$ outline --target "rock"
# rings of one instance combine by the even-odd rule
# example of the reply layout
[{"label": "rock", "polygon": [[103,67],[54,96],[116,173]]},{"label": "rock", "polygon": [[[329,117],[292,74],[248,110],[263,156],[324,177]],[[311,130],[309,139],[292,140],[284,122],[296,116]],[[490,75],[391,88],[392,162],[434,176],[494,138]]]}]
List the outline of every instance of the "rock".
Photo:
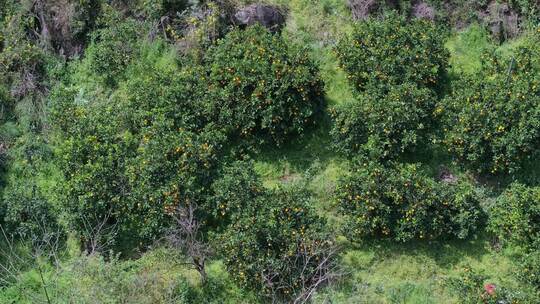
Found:
[{"label": "rock", "polygon": [[433,21],[435,18],[435,9],[431,6],[425,2],[418,2],[413,5],[412,10],[411,12],[413,16],[417,18],[431,20]]},{"label": "rock", "polygon": [[496,1],[492,1],[484,11],[479,12],[479,17],[488,27],[494,38],[501,42],[513,38],[517,37],[520,31],[520,25],[521,19],[519,14],[505,3],[500,3]]},{"label": "rock", "polygon": [[243,8],[239,10],[235,13],[234,18],[235,24],[242,26],[247,26],[252,25],[258,23],[267,28],[272,32],[276,32],[280,30],[285,22],[285,17],[282,12],[278,7],[268,5],[258,4],[253,4]]},{"label": "rock", "polygon": [[438,178],[439,181],[450,184],[454,184],[457,183],[458,179],[449,169],[443,166],[442,165],[439,169]]},{"label": "rock", "polygon": [[348,5],[351,10],[352,15],[354,20],[364,20],[371,16],[376,15],[384,9],[399,9],[399,2],[396,0],[348,0]]},{"label": "rock", "polygon": [[376,12],[379,8],[379,1],[375,0],[349,0],[348,3],[350,9],[355,20],[364,20],[368,18],[372,14]]}]

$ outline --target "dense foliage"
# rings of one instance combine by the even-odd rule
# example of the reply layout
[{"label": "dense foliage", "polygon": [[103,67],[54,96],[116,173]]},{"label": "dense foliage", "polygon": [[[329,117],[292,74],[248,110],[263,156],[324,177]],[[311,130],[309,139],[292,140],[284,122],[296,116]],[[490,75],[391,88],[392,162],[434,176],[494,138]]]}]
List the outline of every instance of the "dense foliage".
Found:
[{"label": "dense foliage", "polygon": [[372,90],[386,92],[393,86],[410,82],[416,84],[420,87],[425,87],[433,89],[441,85],[446,73],[447,63],[449,55],[443,44],[444,36],[440,28],[430,21],[419,19],[407,20],[403,17],[395,15],[390,15],[382,20],[372,19],[365,22],[360,22],[355,25],[352,35],[341,40],[336,48],[336,52],[342,68],[346,71],[352,88],[359,93],[368,92]]},{"label": "dense foliage", "polygon": [[321,266],[328,253],[331,242],[325,234],[324,220],[316,215],[310,206],[311,200],[307,192],[294,188],[262,193],[239,213],[230,227],[219,239],[220,244],[226,265],[233,279],[241,285],[254,290],[263,297],[285,302],[294,300],[307,287],[318,281],[320,274],[326,272],[326,265]]},{"label": "dense foliage", "polygon": [[340,152],[347,154],[363,153],[371,155],[377,159],[387,159],[415,149],[418,145],[427,141],[429,133],[433,127],[434,121],[433,113],[437,102],[435,95],[428,89],[420,89],[415,85],[409,83],[401,85],[394,86],[385,94],[374,93],[364,96],[361,101],[349,104],[334,111],[335,125],[332,133],[336,148]]},{"label": "dense foliage", "polygon": [[0,203],[0,222],[5,232],[14,237],[39,243],[44,235],[50,231],[60,231],[57,214],[59,208],[51,203],[51,195],[50,191],[55,181],[55,173],[50,164],[52,153],[39,137],[32,137],[28,135],[18,139],[16,143],[11,147],[9,155],[10,164],[7,170],[6,183]]},{"label": "dense foliage", "polygon": [[540,238],[540,188],[532,188],[519,184],[512,184],[497,200],[491,211],[490,224],[490,230],[496,234],[500,241],[506,244],[530,245]]},{"label": "dense foliage", "polygon": [[[358,0],[271,0],[258,3],[251,0],[3,0],[0,5],[0,303],[269,303],[432,303],[540,303],[540,199],[538,167],[540,140],[540,57],[537,1],[407,0],[386,1]],[[479,24],[463,29],[475,19]]]},{"label": "dense foliage", "polygon": [[[95,226],[104,221],[117,242],[128,248],[154,240],[167,225],[167,215],[174,211],[176,205],[186,200],[201,200],[212,179],[212,170],[216,165],[223,138],[222,132],[205,123],[198,98],[201,91],[196,75],[179,70],[170,60],[165,67],[158,62],[141,60],[138,64],[129,68],[129,80],[120,84],[120,89],[109,100],[99,96],[83,96],[74,88],[58,88],[52,98],[55,102],[52,115],[59,134],[59,166],[65,177],[62,189],[64,205],[69,212],[74,229],[80,234],[85,234],[86,225]],[[162,52],[158,48],[145,51],[152,52]]]},{"label": "dense foliage", "polygon": [[336,49],[337,56],[357,97],[355,102],[335,109],[334,115],[335,125],[332,131],[335,147],[339,151],[349,155],[360,153],[368,154],[378,159],[394,158],[404,152],[409,152],[427,142],[427,136],[434,128],[436,121],[435,107],[446,72],[448,61],[448,54],[443,45],[443,35],[441,29],[426,20],[416,20],[408,21],[396,15],[391,15],[382,20],[370,19],[356,25],[351,36],[341,40]]},{"label": "dense foliage", "polygon": [[518,254],[518,266],[517,270],[521,278],[535,286],[540,286],[540,268],[539,263],[540,257],[539,253],[540,247],[540,188],[536,187],[532,188],[517,183],[512,185],[500,196],[492,207],[489,228],[491,232],[495,234],[500,242],[505,246],[509,246],[514,245],[521,249]]},{"label": "dense foliage", "polygon": [[301,133],[315,122],[315,115],[321,111],[323,104],[323,84],[318,73],[318,69],[314,62],[310,59],[306,49],[289,43],[279,36],[273,35],[266,29],[260,26],[253,26],[244,31],[238,30],[233,31],[208,51],[207,58],[209,65],[209,89],[213,94],[209,104],[216,123],[230,130],[235,136],[246,137],[251,136],[268,137],[276,143],[283,143],[288,136]]},{"label": "dense foliage", "polygon": [[429,177],[416,165],[397,165],[387,168],[371,163],[356,166],[353,170],[351,176],[343,179],[338,186],[339,199],[338,203],[341,212],[347,220],[343,230],[349,239],[357,241],[368,238],[389,238],[401,242],[417,239],[434,239],[447,237],[464,239],[474,234],[485,219],[472,186],[462,182],[455,185],[436,181]]},{"label": "dense foliage", "polygon": [[476,75],[466,76],[454,84],[453,92],[445,101],[443,107],[447,108],[448,112],[445,125],[445,142],[450,152],[455,155],[467,165],[479,171],[491,173],[498,173],[518,170],[527,161],[533,160],[538,154],[538,147],[540,143],[540,79],[538,75],[539,67],[540,50],[534,39],[529,45],[518,48],[512,58],[507,58],[499,55],[485,55],[482,68]]},{"label": "dense foliage", "polygon": [[133,58],[136,57],[139,50],[138,40],[138,36],[143,29],[141,25],[132,19],[122,19],[117,12],[112,11],[101,21],[106,26],[92,33],[92,41],[87,49],[85,54],[84,65],[89,71],[90,75],[94,76],[105,85],[110,87],[114,86],[123,79],[123,73]]}]

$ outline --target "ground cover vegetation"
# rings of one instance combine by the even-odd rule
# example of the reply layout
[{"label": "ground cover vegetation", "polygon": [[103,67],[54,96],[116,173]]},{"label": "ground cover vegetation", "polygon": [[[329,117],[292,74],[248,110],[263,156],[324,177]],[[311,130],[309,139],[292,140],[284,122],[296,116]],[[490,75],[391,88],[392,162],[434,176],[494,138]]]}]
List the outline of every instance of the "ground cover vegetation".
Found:
[{"label": "ground cover vegetation", "polygon": [[257,2],[240,0],[195,1],[3,0],[0,8],[0,303],[538,303],[540,299],[540,27],[537,1],[436,1],[302,0]]}]

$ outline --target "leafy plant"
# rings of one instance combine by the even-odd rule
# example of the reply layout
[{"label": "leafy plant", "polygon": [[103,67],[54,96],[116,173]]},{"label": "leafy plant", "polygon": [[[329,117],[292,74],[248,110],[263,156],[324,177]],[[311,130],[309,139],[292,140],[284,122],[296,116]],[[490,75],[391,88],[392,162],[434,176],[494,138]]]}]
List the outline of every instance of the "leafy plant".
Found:
[{"label": "leafy plant", "polygon": [[337,150],[351,156],[360,152],[376,159],[387,159],[392,158],[426,144],[427,135],[433,130],[437,122],[435,107],[446,72],[449,56],[443,45],[443,32],[431,22],[419,19],[407,20],[401,16],[391,14],[382,20],[372,19],[356,24],[352,34],[339,42],[336,48],[336,53],[342,67],[348,75],[348,79],[357,97],[357,101],[336,109],[334,113],[335,125],[332,131],[335,146]]},{"label": "leafy plant", "polygon": [[39,243],[44,234],[51,231],[62,231],[59,222],[58,211],[49,192],[56,177],[50,162],[52,158],[52,152],[39,136],[26,135],[19,138],[9,150],[9,164],[7,168],[6,183],[0,203],[0,223],[3,229],[3,233],[16,240],[24,239]]},{"label": "leafy plant", "polygon": [[307,50],[286,41],[280,36],[272,34],[262,26],[256,25],[243,30],[236,29],[228,34],[209,50],[205,60],[209,63],[208,88],[212,93],[209,103],[210,112],[215,122],[229,131],[233,136],[268,138],[280,145],[289,135],[302,133],[308,126],[315,123],[315,115],[323,108],[323,85],[316,65],[309,57]]},{"label": "leafy plant", "polygon": [[336,109],[333,113],[335,124],[331,132],[337,150],[348,155],[354,155],[360,152],[371,155],[378,159],[394,158],[402,153],[411,151],[427,142],[427,138],[435,123],[434,113],[436,104],[436,97],[429,89],[419,89],[415,84],[407,83],[394,86],[386,93],[382,93],[375,91],[369,91],[358,101]]},{"label": "leafy plant", "polygon": [[514,183],[504,193],[499,196],[490,211],[489,230],[495,234],[499,240],[506,244],[523,245],[530,245],[540,237],[540,188],[531,188],[518,183]]},{"label": "leafy plant", "polygon": [[466,183],[448,184],[437,182],[423,173],[418,165],[396,164],[386,167],[373,163],[367,163],[355,166],[349,177],[342,178],[338,186],[338,204],[341,214],[346,217],[345,234],[349,239],[357,241],[368,238],[389,238],[397,241],[404,242],[416,239],[438,239],[446,237],[464,239],[474,234],[483,221],[483,214],[473,188]]},{"label": "leafy plant", "polygon": [[480,72],[472,76],[464,76],[454,84],[452,93],[442,104],[441,111],[445,111],[445,137],[444,142],[450,152],[466,165],[478,171],[493,174],[518,171],[525,162],[533,159],[538,155],[540,140],[540,79],[537,72],[540,68],[539,60],[540,50],[535,43],[531,41],[528,45],[517,48],[514,58],[507,59],[498,55],[484,55],[483,60],[483,67]]},{"label": "leafy plant", "polygon": [[374,88],[384,94],[394,86],[410,82],[422,87],[434,89],[441,85],[446,73],[448,62],[449,53],[444,47],[444,32],[430,21],[419,19],[407,20],[405,17],[391,14],[382,19],[369,19],[365,22],[356,23],[353,34],[340,40],[335,51],[342,67],[346,72],[352,87],[356,92],[361,93]]},{"label": "leafy plant", "polygon": [[99,80],[107,87],[115,87],[117,83],[123,79],[123,73],[133,58],[137,56],[139,49],[138,45],[140,34],[144,29],[144,25],[131,18],[123,19],[120,17],[119,13],[109,8],[105,12],[105,16],[102,16],[101,23],[104,23],[104,27],[93,32],[91,42],[86,51],[83,65],[87,69],[89,76]]},{"label": "leafy plant", "polygon": [[310,200],[307,192],[294,189],[282,189],[268,193],[261,194],[238,214],[230,227],[218,240],[227,268],[231,276],[239,285],[252,290],[264,298],[276,301],[292,301],[300,299],[309,299],[313,292],[333,278],[335,253],[331,241],[326,235],[323,220],[316,215],[310,206]]},{"label": "leafy plant", "polygon": [[524,281],[529,283],[533,286],[540,286],[540,268],[538,263],[539,259],[540,240],[540,188],[536,187],[528,187],[518,183],[514,183],[502,194],[498,197],[490,212],[489,230],[496,235],[499,241],[506,246],[513,246],[517,250],[515,260],[518,266],[516,269],[518,276]]}]

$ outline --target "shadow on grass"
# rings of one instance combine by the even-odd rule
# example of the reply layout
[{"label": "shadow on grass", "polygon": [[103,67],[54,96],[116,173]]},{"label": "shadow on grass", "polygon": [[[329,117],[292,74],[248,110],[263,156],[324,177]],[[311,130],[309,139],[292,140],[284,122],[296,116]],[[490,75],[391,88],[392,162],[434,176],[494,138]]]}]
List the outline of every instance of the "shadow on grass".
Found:
[{"label": "shadow on grass", "polygon": [[317,126],[307,131],[303,135],[292,138],[283,145],[279,147],[272,145],[265,145],[261,147],[259,152],[254,157],[257,161],[271,164],[274,170],[281,170],[284,175],[288,171],[296,173],[301,173],[305,172],[313,166],[315,162],[325,164],[334,159],[339,158],[332,150],[332,141],[329,133],[332,122],[327,111],[324,111],[317,119]]},{"label": "shadow on grass", "polygon": [[413,258],[426,258],[433,261],[439,267],[450,270],[466,260],[475,260],[479,261],[486,255],[490,253],[488,236],[482,235],[475,239],[463,240],[429,241],[415,241],[404,243],[399,243],[389,240],[376,240],[365,242],[361,244],[350,244],[346,250],[358,250],[376,253],[375,257],[377,261],[391,260],[398,256],[405,256]]}]

